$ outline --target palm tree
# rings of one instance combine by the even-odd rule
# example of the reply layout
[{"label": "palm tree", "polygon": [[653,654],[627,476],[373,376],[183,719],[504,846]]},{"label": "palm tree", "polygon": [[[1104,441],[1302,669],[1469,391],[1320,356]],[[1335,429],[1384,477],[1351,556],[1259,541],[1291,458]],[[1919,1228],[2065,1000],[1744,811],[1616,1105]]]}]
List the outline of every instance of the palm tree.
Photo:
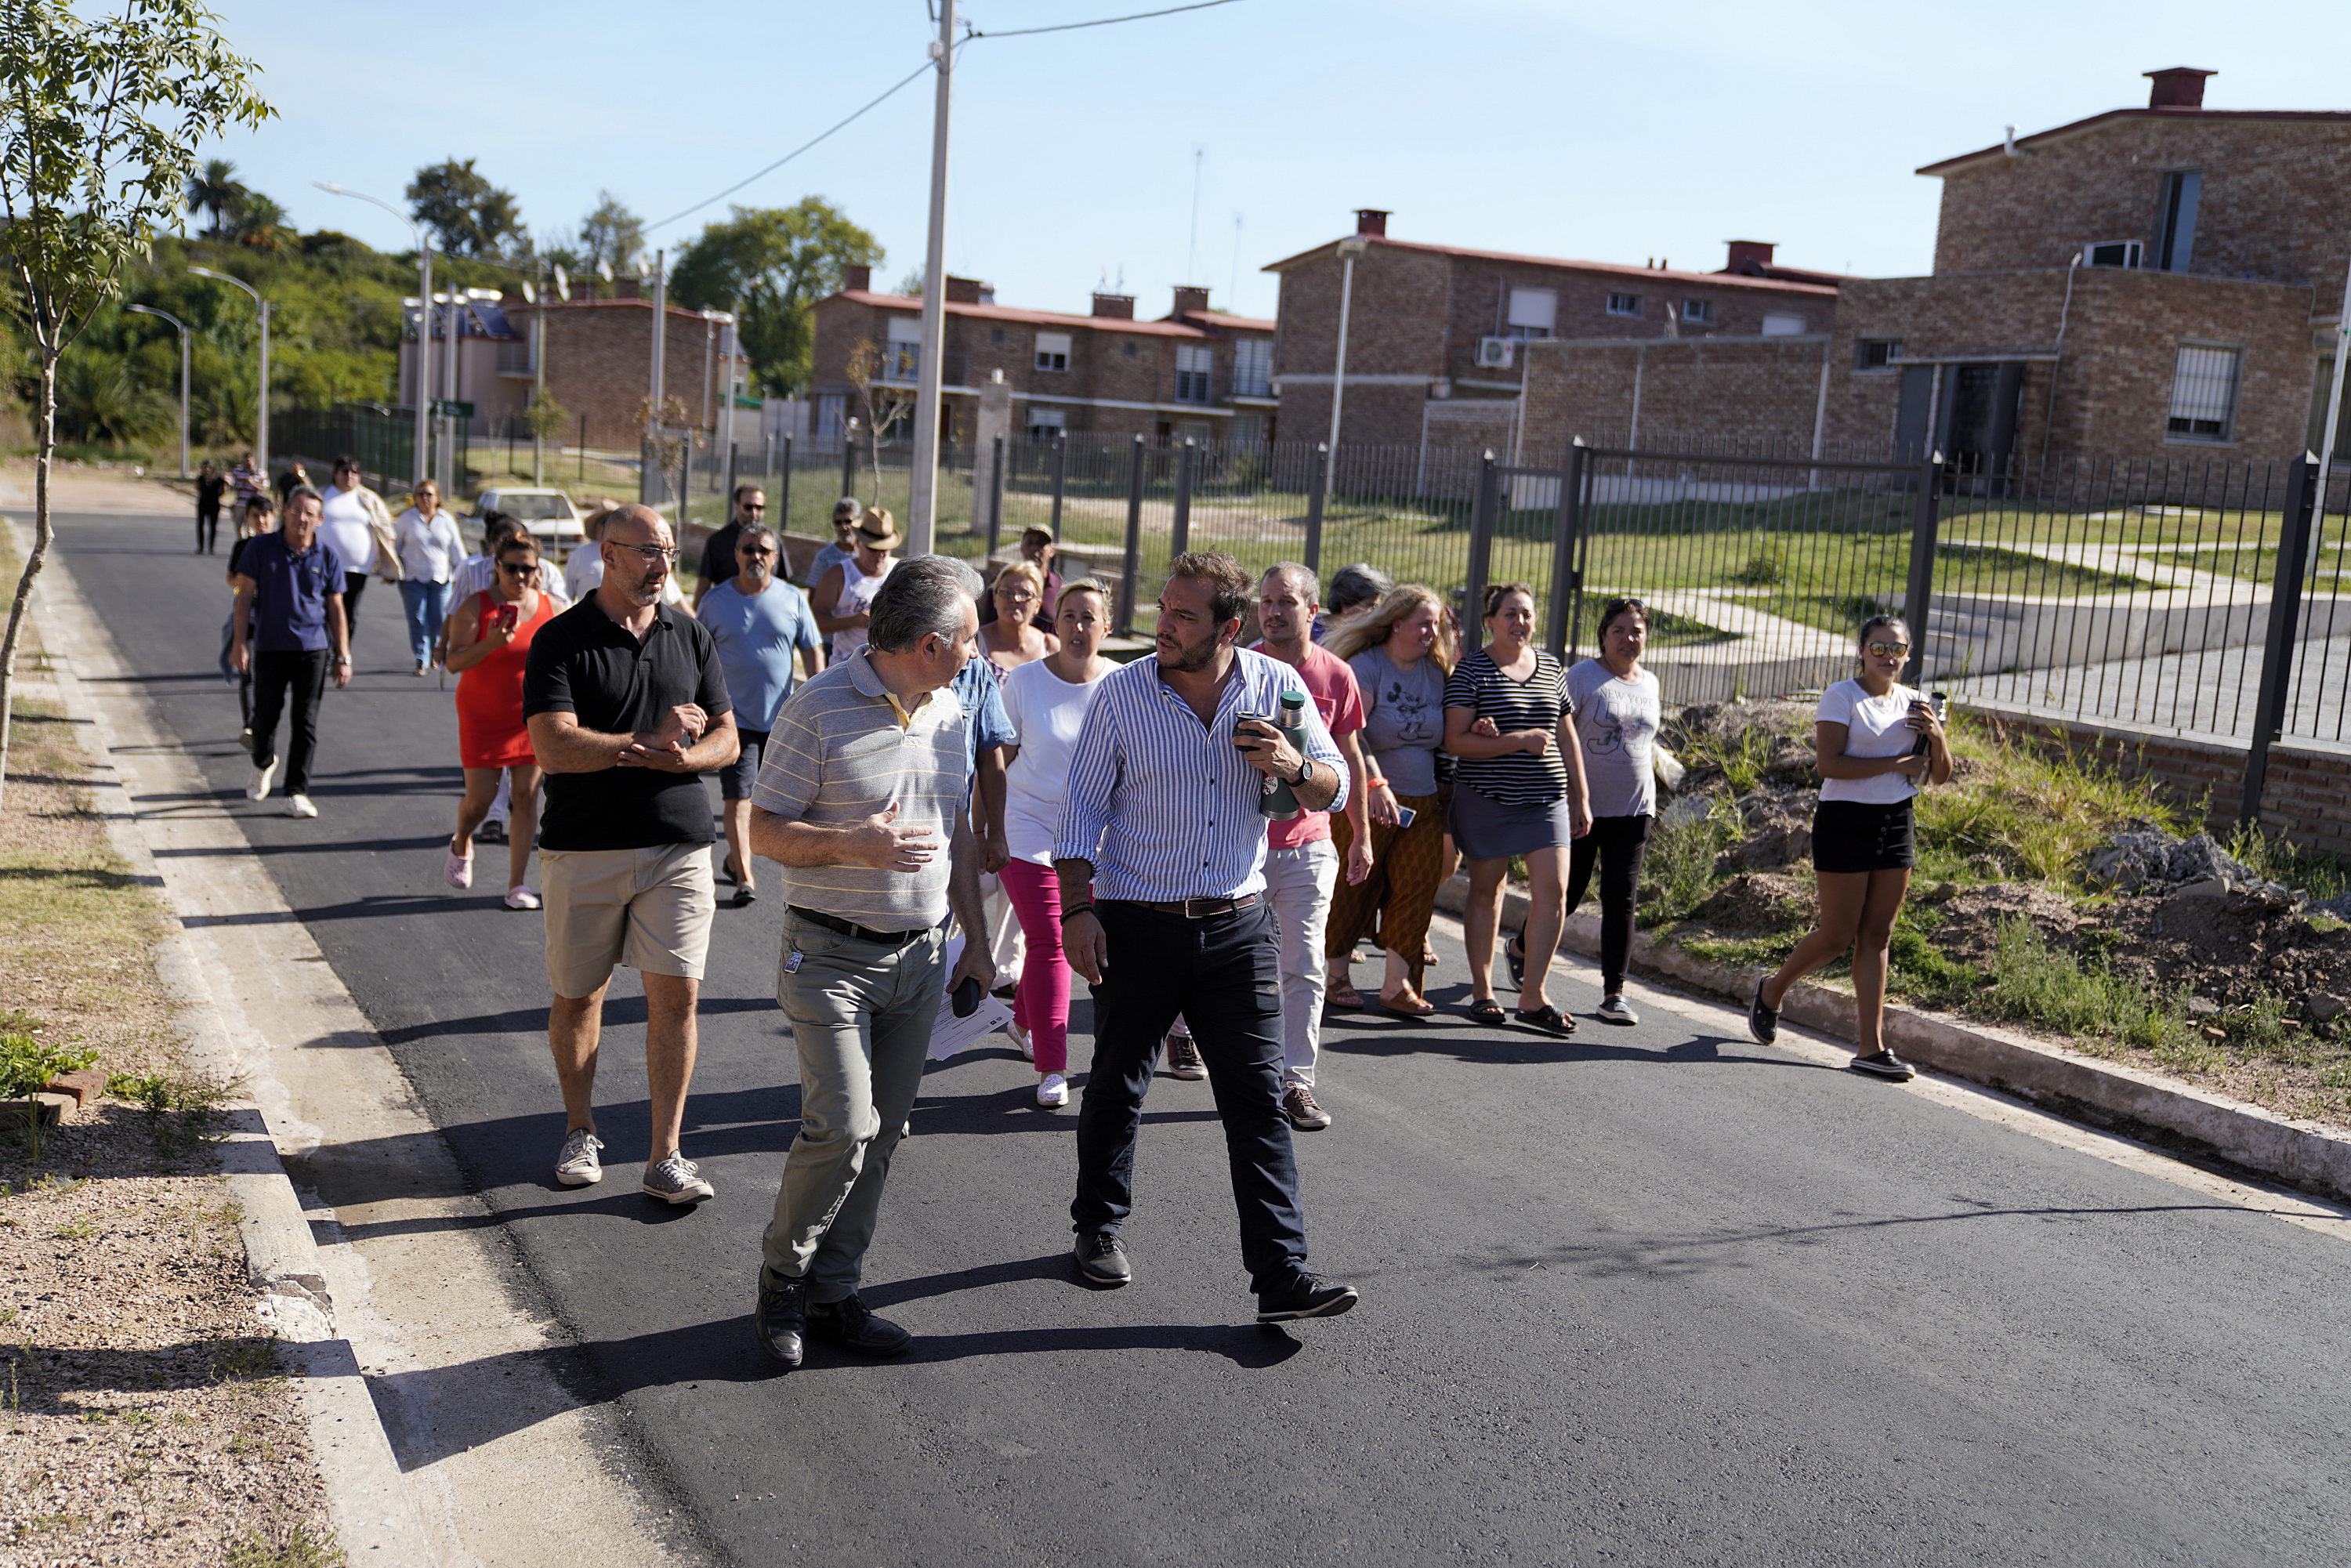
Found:
[{"label": "palm tree", "polygon": [[235,164],[227,160],[216,158],[207,161],[199,173],[190,177],[187,193],[187,208],[192,213],[209,212],[213,219],[208,237],[222,238],[227,235],[229,215],[240,206],[246,193],[244,185],[235,178]]}]

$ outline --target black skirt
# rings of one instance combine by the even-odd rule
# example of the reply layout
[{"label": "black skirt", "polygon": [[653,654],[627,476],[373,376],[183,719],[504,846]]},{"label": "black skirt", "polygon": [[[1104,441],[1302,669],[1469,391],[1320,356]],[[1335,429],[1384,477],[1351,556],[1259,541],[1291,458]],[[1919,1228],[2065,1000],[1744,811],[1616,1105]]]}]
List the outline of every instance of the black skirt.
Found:
[{"label": "black skirt", "polygon": [[1813,825],[1813,859],[1816,872],[1828,874],[1864,873],[1879,870],[1910,868],[1916,862],[1912,802],[1907,800],[1897,803],[1885,804],[1842,800],[1823,800],[1817,804]]}]

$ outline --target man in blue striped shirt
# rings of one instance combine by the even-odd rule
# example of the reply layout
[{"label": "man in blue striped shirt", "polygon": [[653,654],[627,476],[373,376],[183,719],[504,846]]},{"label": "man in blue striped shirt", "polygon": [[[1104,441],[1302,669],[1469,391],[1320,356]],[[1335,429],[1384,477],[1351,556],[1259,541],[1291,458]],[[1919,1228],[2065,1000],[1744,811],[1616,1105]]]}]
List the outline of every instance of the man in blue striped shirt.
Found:
[{"label": "man in blue striped shirt", "polygon": [[1309,811],[1343,806],[1348,776],[1310,696],[1305,704],[1302,753],[1270,720],[1285,691],[1308,694],[1290,666],[1236,645],[1252,585],[1237,560],[1219,553],[1178,556],[1160,599],[1155,659],[1130,664],[1102,681],[1072,759],[1055,852],[1068,960],[1093,987],[1096,1044],[1079,1121],[1074,1261],[1081,1278],[1103,1288],[1125,1285],[1133,1272],[1119,1228],[1132,1211],[1134,1148],[1160,1041],[1179,1012],[1186,1018],[1207,1068],[1227,1137],[1245,1262],[1264,1322],[1337,1314],[1355,1305],[1357,1292],[1309,1273],[1290,1124],[1281,1109],[1281,992],[1277,949],[1262,872],[1267,839],[1259,803],[1270,780],[1286,782]]}]

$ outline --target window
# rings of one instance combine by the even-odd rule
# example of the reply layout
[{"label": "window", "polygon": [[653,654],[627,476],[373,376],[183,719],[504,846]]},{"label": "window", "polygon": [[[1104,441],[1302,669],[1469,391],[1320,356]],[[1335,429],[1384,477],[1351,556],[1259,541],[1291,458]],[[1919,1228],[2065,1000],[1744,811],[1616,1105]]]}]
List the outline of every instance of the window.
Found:
[{"label": "window", "polygon": [[1264,397],[1270,395],[1270,370],[1272,360],[1272,343],[1270,339],[1239,339],[1235,342],[1232,372],[1232,395]]},{"label": "window", "polygon": [[1554,289],[1513,287],[1509,292],[1506,336],[1520,340],[1547,339],[1552,336],[1556,321],[1557,294]]},{"label": "window", "polygon": [[1790,314],[1771,313],[1762,317],[1761,336],[1801,335],[1805,329],[1806,323],[1802,317]]},{"label": "window", "polygon": [[2170,436],[2222,441],[2231,440],[2242,351],[2237,349],[2185,344],[2179,348],[2168,424]]},{"label": "window", "polygon": [[1135,341],[1130,339],[1123,341],[1123,348],[1124,355],[1131,358],[1135,357],[1137,353],[1137,345]]},{"label": "window", "polygon": [[2084,261],[2087,266],[2134,268],[2141,267],[2142,248],[2139,241],[2096,242],[2085,247]]},{"label": "window", "polygon": [[2200,171],[2171,171],[2163,175],[2158,215],[2156,267],[2162,270],[2182,272],[2189,270],[2201,179]]},{"label": "window", "polygon": [[880,379],[885,382],[912,382],[917,379],[919,371],[921,325],[919,318],[892,317],[887,324],[888,343],[880,370]]},{"label": "window", "polygon": [[1682,301],[1681,317],[1682,321],[1698,324],[1712,324],[1715,319],[1713,300],[1702,298],[1688,298]]},{"label": "window", "polygon": [[1902,341],[1898,339],[1876,338],[1863,338],[1857,340],[1855,367],[1858,371],[1882,371],[1894,369],[1901,357]]},{"label": "window", "polygon": [[1606,299],[1606,311],[1608,315],[1623,317],[1638,317],[1641,313],[1641,297],[1638,293],[1622,292],[1610,292]]},{"label": "window", "polygon": [[1048,441],[1065,433],[1067,423],[1066,411],[1059,408],[1030,406],[1027,418],[1028,438],[1033,442]]},{"label": "window", "polygon": [[1211,401],[1211,386],[1213,361],[1212,350],[1205,345],[1179,345],[1176,351],[1176,399],[1180,402],[1206,403]]},{"label": "window", "polygon": [[1034,369],[1044,371],[1067,371],[1069,365],[1071,340],[1069,333],[1039,332],[1035,335]]},{"label": "window", "polygon": [[993,328],[990,332],[990,343],[996,345],[1001,345],[1006,339],[1003,328]]}]

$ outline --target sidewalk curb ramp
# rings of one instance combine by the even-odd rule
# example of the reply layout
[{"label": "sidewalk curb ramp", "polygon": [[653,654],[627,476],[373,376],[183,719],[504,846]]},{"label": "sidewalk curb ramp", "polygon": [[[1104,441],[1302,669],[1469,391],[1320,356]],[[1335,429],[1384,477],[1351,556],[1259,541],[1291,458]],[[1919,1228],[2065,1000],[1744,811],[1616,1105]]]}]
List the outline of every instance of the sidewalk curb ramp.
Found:
[{"label": "sidewalk curb ramp", "polygon": [[[1887,1045],[1920,1065],[2004,1093],[2078,1122],[2122,1134],[2194,1161],[2214,1163],[2331,1199],[2351,1199],[2351,1135],[2006,1030],[1887,1003],[1884,1032]],[[1670,943],[1636,932],[1631,955],[1635,971],[1719,998],[1744,1010],[1751,999],[1756,972],[1711,964]],[[1781,1010],[1783,1019],[1838,1040],[1851,1042],[1856,1021],[1852,996],[1807,981],[1792,988]],[[1562,947],[1591,958],[1599,953],[1599,919],[1581,913],[1566,921]],[[1438,891],[1437,907],[1458,916],[1467,904],[1468,879],[1458,874]],[[1500,924],[1508,930],[1522,925],[1529,903],[1523,891],[1506,887]]]},{"label": "sidewalk curb ramp", "polygon": [[[338,1331],[320,1255],[308,1218],[252,1090],[253,1064],[245,1059],[222,1019],[206,979],[111,758],[120,743],[68,658],[52,652],[49,671],[19,674],[18,696],[54,696],[93,741],[90,791],[110,841],[138,883],[163,893],[174,924],[153,954],[160,982],[176,1007],[178,1027],[200,1067],[238,1085],[235,1099],[223,1108],[225,1131],[216,1148],[263,1324],[278,1338],[304,1405],[338,1542],[352,1562],[430,1568],[437,1562],[425,1525],[350,1343]],[[47,595],[37,591],[31,610],[37,624],[46,622]],[[25,531],[0,517],[20,552]]]}]

